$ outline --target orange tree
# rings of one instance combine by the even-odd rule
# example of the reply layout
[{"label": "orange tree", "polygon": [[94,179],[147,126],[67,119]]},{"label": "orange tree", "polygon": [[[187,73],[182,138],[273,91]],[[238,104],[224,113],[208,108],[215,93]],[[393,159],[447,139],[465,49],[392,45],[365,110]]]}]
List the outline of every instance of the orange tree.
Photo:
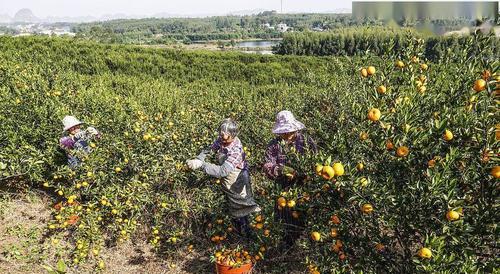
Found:
[{"label": "orange tree", "polygon": [[[251,216],[257,240],[245,246],[255,262],[263,258],[263,270],[273,272],[273,264],[265,265],[281,238],[283,227],[274,217],[274,204],[280,196],[286,200],[286,205],[307,216],[307,227],[292,256],[301,257],[311,272],[332,272],[348,270],[397,271],[491,270],[494,266],[496,227],[495,210],[498,185],[498,100],[498,58],[490,58],[487,38],[471,37],[463,44],[464,52],[450,52],[437,62],[429,62],[421,55],[423,42],[415,40],[402,52],[395,52],[392,56],[322,57],[267,56],[145,49],[131,46],[113,46],[63,39],[1,37],[0,49],[0,181],[19,188],[40,187],[54,196],[53,219],[47,224],[48,236],[66,235],[73,248],[69,259],[73,264],[94,263],[97,269],[104,267],[100,255],[103,248],[127,240],[147,239],[162,255],[175,256],[211,245],[210,253],[236,242],[229,218],[224,212],[224,199],[218,181],[186,169],[184,162],[215,139],[217,124],[225,117],[235,117],[242,127],[241,138],[248,154],[256,197],[263,210],[259,216]],[[272,137],[271,130],[275,113],[288,108],[308,126],[308,130],[320,147],[319,154],[294,157],[293,164],[310,175],[306,184],[285,192],[261,175],[265,145]],[[102,138],[92,143],[93,151],[76,171],[66,168],[65,156],[58,148],[62,116],[72,114],[101,130]]]}]

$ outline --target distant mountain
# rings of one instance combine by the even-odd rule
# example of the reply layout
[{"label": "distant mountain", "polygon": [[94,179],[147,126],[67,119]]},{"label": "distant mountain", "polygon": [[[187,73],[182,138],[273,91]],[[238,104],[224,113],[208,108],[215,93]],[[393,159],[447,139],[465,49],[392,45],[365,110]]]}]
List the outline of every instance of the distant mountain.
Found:
[{"label": "distant mountain", "polygon": [[249,10],[233,11],[226,14],[229,15],[240,16],[251,15],[255,15],[265,11],[267,10],[261,9],[252,9],[254,10]]},{"label": "distant mountain", "polygon": [[21,9],[15,14],[12,21],[15,22],[26,22],[33,23],[41,21],[33,14],[33,12],[29,9]]},{"label": "distant mountain", "polygon": [[12,18],[7,14],[0,14],[0,23],[7,23],[11,22]]}]

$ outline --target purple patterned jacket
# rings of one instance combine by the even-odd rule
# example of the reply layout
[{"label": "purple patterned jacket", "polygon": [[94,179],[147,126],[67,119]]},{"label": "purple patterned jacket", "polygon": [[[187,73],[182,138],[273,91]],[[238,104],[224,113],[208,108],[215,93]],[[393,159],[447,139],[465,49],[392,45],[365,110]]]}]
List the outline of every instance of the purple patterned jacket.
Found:
[{"label": "purple patterned jacket", "polygon": [[[286,165],[286,155],[283,154],[282,149],[280,143],[281,139],[278,137],[270,142],[267,148],[265,155],[265,163],[263,166],[264,171],[267,176],[272,179],[276,179],[282,175],[281,172],[282,167]],[[304,153],[305,142],[306,142],[304,135],[300,132],[297,132],[297,136],[294,143],[295,149],[300,153]],[[317,152],[317,147],[313,140],[310,137],[306,139],[310,149]]]}]

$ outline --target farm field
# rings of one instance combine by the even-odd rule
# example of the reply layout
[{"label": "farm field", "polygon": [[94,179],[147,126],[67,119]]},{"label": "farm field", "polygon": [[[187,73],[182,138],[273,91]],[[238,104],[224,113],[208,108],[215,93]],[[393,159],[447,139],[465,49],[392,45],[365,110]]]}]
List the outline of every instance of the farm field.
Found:
[{"label": "farm field", "polygon": [[[302,273],[389,272],[409,273],[498,272],[497,258],[500,123],[498,110],[500,83],[498,54],[491,50],[491,37],[477,35],[461,40],[463,49],[442,53],[430,62],[425,55],[425,40],[408,36],[407,46],[380,56],[365,54],[354,56],[264,56],[232,52],[191,51],[147,48],[130,45],[108,45],[62,38],[0,38],[0,238],[0,271],[4,273],[48,272],[53,273],[135,273],[139,272],[204,273],[211,272],[223,248],[243,247],[255,267],[253,273]],[[185,162],[215,140],[220,121],[228,116],[240,123],[240,135],[250,166],[253,190],[262,212],[252,216],[251,224],[257,238],[246,242],[237,236],[225,211],[225,201],[220,182],[188,168]],[[292,111],[318,145],[318,153],[301,155],[289,150],[289,165],[307,176],[306,183],[284,191],[264,175],[262,168],[266,146],[274,137],[271,131],[276,113],[285,109]],[[102,132],[102,138],[90,144],[93,150],[78,169],[70,170],[58,143],[62,133],[61,119],[66,115],[74,115]],[[275,219],[275,204],[288,208],[306,220],[306,228],[292,249],[285,252],[277,248],[282,240],[283,225]]]}]

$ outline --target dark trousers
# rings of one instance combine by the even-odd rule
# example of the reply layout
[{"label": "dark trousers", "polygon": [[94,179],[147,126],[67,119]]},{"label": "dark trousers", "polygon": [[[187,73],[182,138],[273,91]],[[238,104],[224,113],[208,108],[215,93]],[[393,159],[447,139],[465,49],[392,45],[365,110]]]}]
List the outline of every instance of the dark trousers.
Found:
[{"label": "dark trousers", "polygon": [[234,226],[237,233],[245,237],[249,237],[251,233],[248,216],[243,216],[245,217],[233,218],[232,220],[233,226]]}]

